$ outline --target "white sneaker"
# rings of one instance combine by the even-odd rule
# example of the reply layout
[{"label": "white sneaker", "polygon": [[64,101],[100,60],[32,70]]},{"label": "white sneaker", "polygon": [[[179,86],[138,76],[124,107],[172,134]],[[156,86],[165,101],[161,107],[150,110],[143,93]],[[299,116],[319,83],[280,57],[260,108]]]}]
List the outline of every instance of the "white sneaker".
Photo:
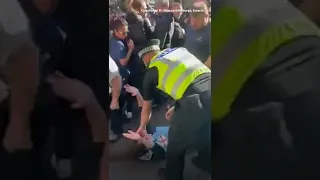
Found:
[{"label": "white sneaker", "polygon": [[118,137],[118,135],[117,135],[112,132],[110,132],[109,135],[109,141],[115,141]]},{"label": "white sneaker", "polygon": [[71,159],[56,159],[56,167],[57,177],[60,179],[66,179],[71,177],[72,175],[72,163]]},{"label": "white sneaker", "polygon": [[132,112],[127,112],[126,115],[128,119],[131,119],[132,117]]}]

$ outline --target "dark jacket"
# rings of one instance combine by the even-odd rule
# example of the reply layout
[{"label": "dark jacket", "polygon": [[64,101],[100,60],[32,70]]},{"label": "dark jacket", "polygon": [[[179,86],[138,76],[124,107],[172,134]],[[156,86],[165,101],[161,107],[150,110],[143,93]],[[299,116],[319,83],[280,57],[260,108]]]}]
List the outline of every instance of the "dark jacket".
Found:
[{"label": "dark jacket", "polygon": [[44,15],[37,10],[33,5],[33,4],[27,1],[21,2],[21,6],[25,12],[29,20],[32,34],[33,40],[40,49],[40,69],[42,73],[42,79],[47,73],[52,73],[57,67],[60,62],[61,54],[63,50],[64,46],[64,41],[65,41],[61,24],[61,22],[52,15]]},{"label": "dark jacket", "polygon": [[107,74],[109,53],[108,54],[109,40],[108,13],[108,8],[107,1],[97,1],[75,0],[68,0],[66,1],[61,1],[60,4],[58,16],[65,20],[68,25],[69,34],[66,43],[59,68],[67,76],[78,79],[90,86],[99,101],[103,107],[107,106],[108,95],[109,87],[105,81],[108,77],[108,72]]},{"label": "dark jacket", "polygon": [[128,36],[134,42],[135,48],[136,49],[140,49],[144,48],[144,47],[148,41],[148,39],[149,39],[153,38],[151,37],[153,33],[153,28],[151,25],[151,24],[148,19],[146,19],[139,15],[130,12],[126,14],[126,20],[128,23],[128,27],[129,31]]},{"label": "dark jacket", "polygon": [[[320,100],[320,86],[318,77],[320,77],[320,39],[313,37],[303,37],[292,41],[275,51],[243,86],[231,108],[231,113],[218,125],[214,127],[220,130],[223,142],[212,146],[222,147],[216,155],[218,158],[214,163],[216,178],[222,176],[227,179],[247,174],[254,179],[260,179],[266,175],[271,175],[273,179],[306,179],[309,177],[320,177],[314,168],[314,164],[320,161],[320,120],[320,114],[318,109]],[[234,172],[227,177],[223,176],[228,172]]]},{"label": "dark jacket", "polygon": [[155,33],[157,37],[160,41],[160,48],[163,49],[170,48],[171,46],[171,42],[174,30],[174,19],[172,14],[170,13],[162,13],[158,15],[156,20]]},{"label": "dark jacket", "polygon": [[171,40],[171,48],[179,47],[183,47],[184,43],[184,30],[180,25],[179,23],[175,22],[174,23],[174,29],[173,34]]}]

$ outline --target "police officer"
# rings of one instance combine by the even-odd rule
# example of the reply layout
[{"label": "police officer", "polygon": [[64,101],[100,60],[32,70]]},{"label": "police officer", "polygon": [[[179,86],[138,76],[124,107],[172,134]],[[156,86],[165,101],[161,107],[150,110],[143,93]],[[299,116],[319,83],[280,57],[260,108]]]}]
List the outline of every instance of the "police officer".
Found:
[{"label": "police officer", "polygon": [[[267,1],[261,0],[224,0],[213,16],[212,25],[212,55],[214,60],[212,66],[213,96],[212,110],[215,123],[221,123],[224,140],[223,149],[214,162],[215,178],[234,179],[241,176],[247,174],[254,179],[260,179],[266,175],[272,174],[272,179],[280,177],[288,180],[290,176],[296,179],[305,179],[309,176],[320,175],[314,173],[313,162],[319,161],[319,134],[318,113],[316,105],[319,98],[318,71],[320,65],[319,60],[319,30],[310,20],[285,0],[271,0]],[[302,177],[297,178],[297,175],[305,175]],[[229,24],[218,23],[223,21]]]},{"label": "police officer", "polygon": [[159,45],[161,41],[153,39],[148,42],[147,47],[139,51],[139,55],[143,60],[148,69],[143,84],[143,95],[144,101],[142,109],[140,126],[137,132],[144,135],[151,111],[152,107],[152,99],[153,95],[157,89],[169,95],[177,102],[171,120],[171,126],[169,134],[169,143],[167,149],[166,171],[160,170],[159,175],[161,179],[174,180],[183,180],[184,159],[186,151],[195,138],[197,150],[198,148],[198,160],[203,163],[201,167],[210,167],[210,156],[211,152],[210,141],[211,119],[210,110],[211,88],[211,71],[193,55],[184,48],[167,49],[161,52]]}]

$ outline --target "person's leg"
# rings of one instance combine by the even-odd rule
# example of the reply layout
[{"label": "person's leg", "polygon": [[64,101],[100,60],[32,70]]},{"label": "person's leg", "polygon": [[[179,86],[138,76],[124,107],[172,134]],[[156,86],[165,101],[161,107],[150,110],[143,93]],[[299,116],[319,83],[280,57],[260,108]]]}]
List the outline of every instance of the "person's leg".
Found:
[{"label": "person's leg", "polygon": [[166,173],[166,180],[183,180],[184,161],[185,157],[185,153],[187,149],[192,143],[196,136],[196,135],[201,129],[207,120],[202,114],[203,105],[201,102],[199,94],[195,94],[184,98],[179,101],[180,107],[176,107],[176,109],[173,115],[169,132],[169,142],[167,150]]},{"label": "person's leg", "polygon": [[123,128],[122,128],[124,121],[122,111],[122,109],[124,105],[124,99],[125,98],[121,97],[119,99],[119,109],[111,110],[110,108],[110,116],[111,126],[111,130],[116,134],[122,134],[123,132]]},{"label": "person's leg", "polygon": [[56,117],[54,121],[56,134],[55,132],[55,143],[56,167],[58,176],[62,179],[64,179],[68,178],[72,176],[72,161],[74,146],[74,133],[75,123],[77,120],[76,112],[72,112],[74,111],[70,108],[70,103],[63,101],[61,101],[59,107],[56,107],[55,116]]},{"label": "person's leg", "polygon": [[31,121],[31,127],[33,146],[33,161],[34,167],[36,171],[34,171],[34,175],[37,180],[46,179],[51,179],[56,175],[51,163],[51,156],[53,152],[52,145],[53,145],[49,138],[52,132],[51,129],[50,117],[55,114],[50,107],[44,104],[35,104],[35,110],[32,116]]},{"label": "person's leg", "polygon": [[9,121],[9,114],[8,101],[3,101],[0,105],[0,122],[1,134],[0,155],[0,179],[13,180],[18,180],[16,179],[23,180],[34,179],[32,173],[34,172],[32,160],[32,151],[30,150],[21,150],[14,152],[8,152],[4,146],[3,145],[3,138]]},{"label": "person's leg", "polygon": [[125,108],[124,106],[125,113],[127,120],[131,120],[133,117],[133,113],[132,115],[133,109],[133,104],[134,96],[133,98],[130,94],[126,93],[125,98]]},{"label": "person's leg", "polygon": [[192,162],[193,160],[194,165],[200,169],[209,172],[207,173],[211,173],[211,160],[212,162],[211,153],[212,155],[211,146],[211,122],[209,121],[210,122],[206,123],[201,127],[196,136],[196,140],[195,144],[196,148],[198,151],[198,156],[193,157]]}]

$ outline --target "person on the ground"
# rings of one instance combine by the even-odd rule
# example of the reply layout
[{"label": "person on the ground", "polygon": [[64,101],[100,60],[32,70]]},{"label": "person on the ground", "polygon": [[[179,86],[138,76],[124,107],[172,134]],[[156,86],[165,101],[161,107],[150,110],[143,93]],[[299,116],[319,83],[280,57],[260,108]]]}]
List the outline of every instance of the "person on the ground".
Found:
[{"label": "person on the ground", "polygon": [[159,161],[160,160],[164,160],[166,157],[166,153],[168,142],[168,137],[169,127],[167,126],[160,126],[155,128],[155,132],[151,134],[144,134],[143,136],[137,133],[130,130],[126,133],[123,134],[124,137],[131,140],[136,141],[136,144],[144,146],[141,148],[140,146],[139,153],[140,155],[136,158],[139,160],[146,161],[155,160]]},{"label": "person on the ground", "polygon": [[[239,1],[226,0],[213,12],[212,39],[214,39],[211,54],[214,60],[212,66],[212,90],[213,94],[212,103],[213,121],[217,128],[214,132],[222,132],[222,134],[212,133],[216,137],[222,137],[222,142],[213,140],[212,146],[216,148],[213,160],[213,178],[236,179],[241,177],[245,174],[250,174],[251,178],[262,179],[271,174],[273,179],[298,179],[319,178],[319,173],[316,169],[315,163],[319,162],[319,134],[320,130],[319,119],[319,71],[320,63],[319,59],[320,35],[319,28],[312,21],[317,22],[319,9],[319,1],[302,1],[300,9],[303,13],[293,6],[286,0],[274,0],[268,1],[258,0],[237,0]],[[212,7],[216,6],[213,1]],[[223,33],[225,38],[220,37]],[[217,22],[228,22],[227,24]]]},{"label": "person on the ground", "polygon": [[[125,19],[121,18],[116,18],[111,22],[110,26],[112,30],[113,34],[112,39],[111,37],[110,43],[109,52],[112,59],[117,63],[120,73],[121,76],[124,81],[123,84],[127,84],[129,80],[134,78],[136,77],[131,76],[131,72],[128,65],[131,58],[134,47],[134,44],[132,40],[127,37],[128,29],[128,25]],[[118,113],[122,113],[123,112],[124,104],[126,104],[125,113],[127,119],[132,119],[132,99],[129,95],[129,98],[125,92],[121,95],[119,102],[120,108]],[[124,121],[125,120],[118,119],[114,121],[111,122],[118,123],[123,123]],[[118,116],[121,117],[121,115]]]},{"label": "person on the ground", "polygon": [[33,145],[30,126],[31,116],[33,109],[39,81],[39,52],[32,40],[29,27],[29,22],[25,14],[17,1],[5,0],[0,0],[0,34],[1,38],[0,45],[0,79],[2,86],[0,93],[2,97],[0,101],[0,111],[6,111],[6,116],[0,115],[1,152],[1,157],[0,161],[1,169],[1,176],[5,178],[18,179],[23,180],[30,177],[29,175],[32,170],[29,165],[31,161],[31,152]]},{"label": "person on the ground", "polygon": [[143,84],[143,96],[144,102],[142,108],[140,125],[136,132],[142,136],[146,130],[152,108],[152,100],[155,90],[159,90],[171,96],[176,102],[169,132],[170,141],[169,142],[167,152],[166,169],[159,169],[159,175],[161,179],[172,180],[183,180],[184,160],[186,151],[193,142],[191,139],[195,139],[196,148],[198,149],[198,160],[203,163],[203,167],[210,169],[210,156],[211,152],[210,148],[211,124],[210,110],[211,88],[211,70],[184,48],[177,48],[160,51],[160,41],[156,39],[152,39],[148,43],[146,47],[139,52],[139,56],[142,58],[148,69]]},{"label": "person on the ground", "polygon": [[197,9],[197,12],[192,12],[190,18],[190,26],[187,26],[185,30],[186,34],[185,39],[185,43],[184,47],[198,58],[201,62],[205,63],[207,67],[211,68],[211,26],[209,14],[207,5],[203,1],[199,1],[195,3],[194,2],[192,9],[193,11]]},{"label": "person on the ground", "polygon": [[[109,117],[115,121],[117,121],[119,117],[118,118],[119,113],[116,111],[119,111],[120,108],[119,103],[119,99],[121,94],[122,84],[122,78],[120,75],[119,69],[117,65],[113,59],[109,56],[109,87],[110,105],[110,113]],[[116,140],[118,137],[118,135],[110,129],[115,129],[121,132],[122,132],[122,127],[120,123],[120,127],[118,126],[119,124],[112,124],[110,120],[109,123],[109,140],[112,141]],[[112,128],[111,125],[115,126],[117,126]]]},{"label": "person on the ground", "polygon": [[[146,133],[142,135],[139,134],[130,130],[126,133],[123,133],[123,136],[131,140],[135,141],[139,144],[143,146],[142,148],[137,146],[138,152],[134,152],[138,154],[139,154],[138,159],[141,160],[161,160],[165,159],[168,141],[168,135],[169,129],[168,125],[163,127],[156,127],[154,133],[153,131],[151,135]],[[128,93],[130,93],[137,98],[138,104],[142,106],[143,104],[143,98],[138,89],[132,86],[126,84],[125,88]],[[170,120],[174,111],[174,107],[170,107],[165,115],[166,120]]]}]

